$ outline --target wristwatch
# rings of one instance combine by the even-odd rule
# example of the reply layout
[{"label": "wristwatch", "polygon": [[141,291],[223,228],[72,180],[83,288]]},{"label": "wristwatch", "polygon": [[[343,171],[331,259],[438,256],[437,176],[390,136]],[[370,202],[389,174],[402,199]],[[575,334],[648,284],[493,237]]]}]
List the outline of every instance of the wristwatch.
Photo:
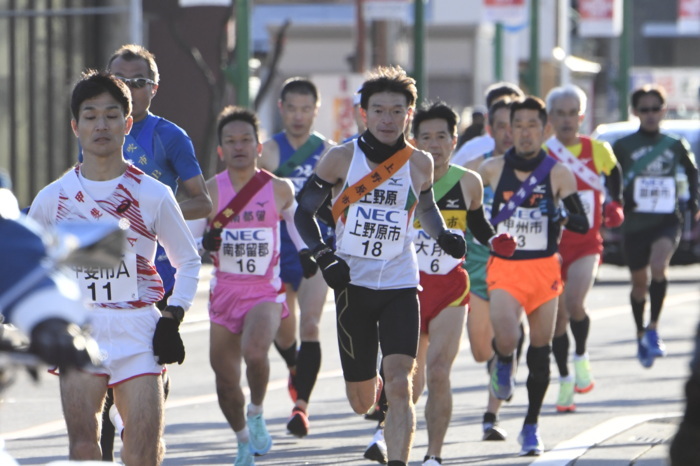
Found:
[{"label": "wristwatch", "polygon": [[184,310],[181,306],[171,306],[169,305],[163,310],[169,312],[173,315],[173,318],[179,323],[181,323],[184,318],[185,311]]}]

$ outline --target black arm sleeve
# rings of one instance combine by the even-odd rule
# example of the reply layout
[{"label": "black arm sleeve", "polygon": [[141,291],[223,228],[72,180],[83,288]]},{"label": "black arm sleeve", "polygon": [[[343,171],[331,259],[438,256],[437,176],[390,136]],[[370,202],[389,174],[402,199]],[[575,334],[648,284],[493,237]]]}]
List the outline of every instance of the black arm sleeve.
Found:
[{"label": "black arm sleeve", "polygon": [[486,246],[488,245],[488,241],[496,234],[493,227],[485,218],[483,204],[477,209],[468,211],[467,221],[469,229],[477,240],[482,244]]},{"label": "black arm sleeve", "polygon": [[421,224],[421,228],[430,236],[435,239],[446,229],[446,226],[443,218],[438,209],[434,199],[434,195],[432,187],[431,188],[421,192],[419,196],[419,201],[416,210],[416,215]]},{"label": "black arm sleeve", "polygon": [[606,187],[610,196],[613,201],[622,202],[622,171],[619,162],[612,168],[610,174],[606,176]]},{"label": "black arm sleeve", "polygon": [[312,174],[298,198],[298,204],[294,219],[297,230],[304,241],[311,251],[324,244],[320,230],[316,221],[316,213],[323,204],[331,192],[333,184],[320,178],[316,174]]},{"label": "black arm sleeve", "polygon": [[688,181],[688,185],[690,198],[697,206],[698,196],[698,167],[694,164],[690,158],[690,157],[694,156],[690,152],[688,158],[681,158],[679,162],[683,165]]},{"label": "black arm sleeve", "polygon": [[563,202],[568,214],[568,221],[564,227],[573,232],[583,234],[587,233],[590,227],[583,205],[578,194],[579,193],[574,193],[563,199]]}]

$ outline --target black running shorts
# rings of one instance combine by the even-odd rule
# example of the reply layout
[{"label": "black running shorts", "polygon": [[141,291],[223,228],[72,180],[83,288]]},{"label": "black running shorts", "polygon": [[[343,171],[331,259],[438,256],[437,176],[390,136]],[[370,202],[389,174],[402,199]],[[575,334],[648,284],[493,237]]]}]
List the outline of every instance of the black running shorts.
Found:
[{"label": "black running shorts", "polygon": [[374,290],[349,284],[344,290],[335,290],[338,341],[341,361],[345,380],[349,382],[358,382],[371,379],[377,375],[377,364],[378,342],[384,357],[393,354],[403,354],[415,358],[417,353],[420,320],[419,305],[416,288],[409,288],[390,290]]}]

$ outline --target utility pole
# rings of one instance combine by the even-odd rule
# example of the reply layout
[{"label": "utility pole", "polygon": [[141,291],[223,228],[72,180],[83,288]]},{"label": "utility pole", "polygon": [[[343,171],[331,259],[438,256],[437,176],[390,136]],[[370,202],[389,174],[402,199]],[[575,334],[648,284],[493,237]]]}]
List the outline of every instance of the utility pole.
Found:
[{"label": "utility pole", "polygon": [[366,26],[364,16],[364,11],[363,0],[356,0],[356,28],[357,38],[354,68],[354,72],[362,73],[365,71],[366,55],[365,49],[366,35]]},{"label": "utility pole", "polygon": [[497,22],[495,26],[494,49],[494,75],[495,81],[503,81],[503,52],[504,30],[503,24],[501,22]]},{"label": "utility pole", "polygon": [[236,17],[236,51],[234,75],[234,84],[236,91],[236,102],[238,106],[249,108],[250,105],[249,84],[250,73],[249,71],[250,51],[250,19],[249,0],[236,0]]},{"label": "utility pole", "polygon": [[413,76],[416,81],[416,85],[418,93],[418,103],[426,96],[425,68],[424,59],[425,26],[424,15],[424,0],[414,0],[414,59],[413,61],[414,65]]},{"label": "utility pole", "polygon": [[566,60],[570,54],[570,41],[569,4],[569,0],[559,0],[558,11],[558,46],[562,49],[564,57],[561,61],[560,68],[560,85],[564,86],[569,84],[571,79],[569,69],[566,64]]},{"label": "utility pole", "polygon": [[630,91],[629,86],[630,66],[632,62],[633,49],[631,40],[633,23],[632,12],[632,0],[623,0],[623,26],[622,33],[620,37],[619,58],[618,88],[619,100],[619,110],[620,116],[619,120],[625,121],[629,118],[628,97]]},{"label": "utility pole", "polygon": [[540,74],[539,51],[539,0],[530,0],[530,57],[528,71],[528,85],[531,95],[539,95],[540,89]]}]

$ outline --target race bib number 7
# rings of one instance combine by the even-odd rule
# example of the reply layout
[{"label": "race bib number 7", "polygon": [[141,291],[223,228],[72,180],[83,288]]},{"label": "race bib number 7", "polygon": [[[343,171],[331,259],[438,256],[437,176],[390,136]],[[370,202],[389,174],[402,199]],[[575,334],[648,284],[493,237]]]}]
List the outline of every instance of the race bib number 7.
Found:
[{"label": "race bib number 7", "polygon": [[339,251],[352,256],[378,260],[388,260],[394,258],[402,252],[407,230],[408,212],[405,210],[372,205],[352,204],[349,209],[344,231],[339,246]]},{"label": "race bib number 7", "polygon": [[661,177],[641,176],[634,179],[634,198],[636,205],[635,212],[652,213],[656,213],[661,214],[674,212],[676,204],[676,186],[674,177]]},{"label": "race bib number 7", "polygon": [[73,267],[77,279],[84,299],[91,303],[99,304],[106,303],[113,303],[133,301],[138,299],[137,270],[136,254],[132,252],[126,252],[117,266],[110,268]]}]

